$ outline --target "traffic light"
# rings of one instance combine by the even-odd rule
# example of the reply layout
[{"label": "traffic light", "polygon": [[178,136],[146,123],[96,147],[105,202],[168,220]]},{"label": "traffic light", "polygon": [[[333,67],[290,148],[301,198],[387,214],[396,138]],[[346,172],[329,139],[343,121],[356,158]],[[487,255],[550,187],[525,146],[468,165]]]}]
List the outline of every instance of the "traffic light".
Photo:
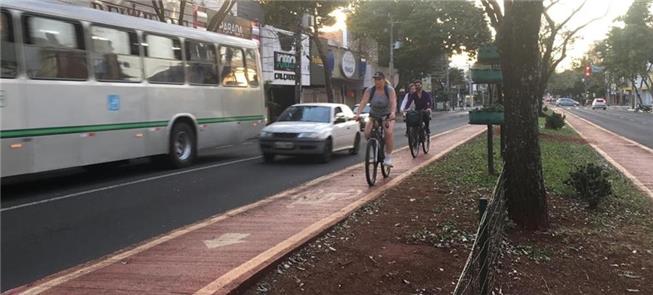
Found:
[{"label": "traffic light", "polygon": [[586,77],[590,77],[592,73],[592,69],[591,65],[587,65],[586,67],[585,65],[584,76]]}]

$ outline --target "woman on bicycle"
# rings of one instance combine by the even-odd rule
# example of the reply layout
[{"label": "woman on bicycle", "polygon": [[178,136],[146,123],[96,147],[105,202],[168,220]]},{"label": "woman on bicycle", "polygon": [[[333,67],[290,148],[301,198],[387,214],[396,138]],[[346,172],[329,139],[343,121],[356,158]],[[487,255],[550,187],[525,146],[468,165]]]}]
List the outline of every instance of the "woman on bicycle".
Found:
[{"label": "woman on bicycle", "polygon": [[[385,149],[384,166],[392,166],[391,154],[393,149],[393,133],[395,116],[397,104],[397,98],[394,89],[386,83],[385,76],[382,72],[377,72],[373,75],[374,81],[374,86],[365,90],[359,105],[364,106],[370,101],[370,122],[374,122],[374,119],[383,118],[387,115],[387,119],[385,122]],[[373,124],[366,124],[364,131],[366,138],[369,139]],[[362,108],[359,108],[355,117],[356,120],[359,120],[360,112]]]},{"label": "woman on bicycle", "polygon": [[432,96],[427,92],[422,90],[422,84],[421,80],[417,80],[413,82],[414,88],[415,86],[415,91],[410,94],[406,103],[402,103],[401,110],[402,113],[409,109],[413,101],[415,105],[415,110],[422,113],[422,119],[424,123],[427,135],[430,135],[430,116],[432,105]]}]

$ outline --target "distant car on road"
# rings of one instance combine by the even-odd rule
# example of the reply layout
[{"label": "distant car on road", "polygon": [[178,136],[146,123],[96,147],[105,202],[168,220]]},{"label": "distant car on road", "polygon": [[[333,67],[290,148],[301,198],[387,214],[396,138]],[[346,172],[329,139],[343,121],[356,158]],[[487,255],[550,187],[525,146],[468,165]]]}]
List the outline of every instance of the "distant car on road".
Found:
[{"label": "distant car on road", "polygon": [[580,104],[579,102],[574,100],[570,98],[559,98],[556,102],[556,106],[579,106]]},{"label": "distant car on road", "polygon": [[[369,116],[370,108],[371,108],[369,103],[367,103],[365,107],[365,108],[362,109],[360,113],[360,121],[359,119],[360,125],[360,130],[364,130],[365,123],[366,124],[369,120]],[[359,104],[355,104],[354,106],[353,113],[356,114],[358,110],[359,106]]]},{"label": "distant car on road", "polygon": [[592,103],[591,108],[594,109],[600,109],[607,110],[607,104],[604,98],[595,98]]},{"label": "distant car on road", "polygon": [[338,151],[348,150],[350,154],[357,154],[360,144],[359,123],[353,120],[354,114],[350,108],[344,104],[326,103],[306,103],[291,105],[278,117],[277,121],[263,128],[259,137],[259,143],[265,162],[273,162],[275,155],[319,155],[322,162],[330,161],[332,153]]}]

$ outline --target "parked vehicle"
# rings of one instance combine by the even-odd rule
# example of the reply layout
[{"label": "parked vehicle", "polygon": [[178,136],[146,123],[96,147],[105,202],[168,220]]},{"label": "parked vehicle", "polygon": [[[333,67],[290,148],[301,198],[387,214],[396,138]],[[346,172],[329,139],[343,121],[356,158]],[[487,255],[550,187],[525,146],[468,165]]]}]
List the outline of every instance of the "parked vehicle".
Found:
[{"label": "parked vehicle", "polygon": [[579,106],[580,104],[579,102],[570,98],[559,98],[556,102],[556,106]]},{"label": "parked vehicle", "polygon": [[272,162],[276,155],[319,155],[321,161],[326,163],[330,160],[333,152],[347,150],[351,154],[357,154],[360,144],[359,124],[353,120],[354,114],[350,108],[344,104],[326,103],[306,103],[304,104],[296,104],[289,107],[278,117],[277,121],[263,128],[260,134],[259,143],[265,162]]},{"label": "parked vehicle", "polygon": [[593,108],[591,109],[600,109],[607,110],[607,104],[604,98],[595,98],[592,103],[591,107]]}]

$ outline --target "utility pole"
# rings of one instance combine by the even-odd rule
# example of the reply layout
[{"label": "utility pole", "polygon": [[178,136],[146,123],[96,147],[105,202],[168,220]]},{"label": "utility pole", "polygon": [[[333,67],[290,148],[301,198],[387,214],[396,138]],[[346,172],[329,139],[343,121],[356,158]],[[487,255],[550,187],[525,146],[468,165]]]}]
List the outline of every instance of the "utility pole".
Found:
[{"label": "utility pole", "polygon": [[297,25],[294,36],[295,48],[295,98],[294,103],[301,103],[302,81],[302,27],[303,29],[302,19],[303,15],[297,15]]}]

